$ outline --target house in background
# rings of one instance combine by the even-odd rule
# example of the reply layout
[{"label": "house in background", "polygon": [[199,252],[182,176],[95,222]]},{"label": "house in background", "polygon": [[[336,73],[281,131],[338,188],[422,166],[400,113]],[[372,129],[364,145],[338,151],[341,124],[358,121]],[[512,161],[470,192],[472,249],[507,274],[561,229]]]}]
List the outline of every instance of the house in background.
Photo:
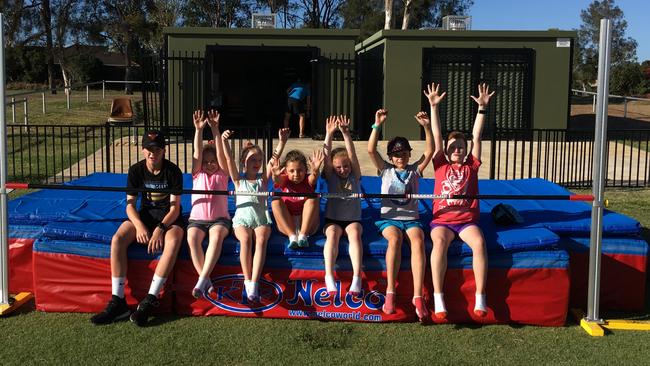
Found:
[{"label": "house in background", "polygon": [[323,133],[325,117],[330,114],[347,114],[353,117],[353,128],[361,139],[368,138],[375,109],[382,107],[389,109],[391,121],[382,130],[384,138],[400,135],[410,138],[421,138],[422,131],[412,118],[418,110],[429,110],[421,90],[432,81],[441,83],[447,95],[440,109],[443,129],[470,130],[477,109],[469,95],[475,94],[479,82],[487,82],[497,93],[489,109],[487,134],[494,128],[525,130],[566,128],[570,110],[570,93],[573,43],[578,34],[572,31],[514,31],[382,30],[360,42],[358,30],[166,28],[164,52],[159,62],[145,66],[145,118],[148,124],[165,128],[191,128],[191,112],[197,108],[217,108],[224,117],[224,123],[248,127],[280,126],[286,103],[286,89],[298,76],[311,85],[312,111],[309,122],[312,133]]}]

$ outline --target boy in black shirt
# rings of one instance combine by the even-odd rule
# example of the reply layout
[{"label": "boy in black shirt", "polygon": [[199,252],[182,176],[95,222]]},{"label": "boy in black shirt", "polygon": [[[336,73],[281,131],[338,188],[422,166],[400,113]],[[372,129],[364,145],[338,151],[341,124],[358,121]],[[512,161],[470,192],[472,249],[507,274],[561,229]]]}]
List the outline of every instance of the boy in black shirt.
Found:
[{"label": "boy in black shirt", "polygon": [[143,192],[139,211],[135,208],[139,191],[127,191],[127,199],[126,212],[129,219],[122,223],[112,238],[111,245],[111,257],[112,297],[104,311],[93,316],[90,321],[95,324],[106,324],[126,318],[130,313],[124,297],[124,287],[127,270],[127,248],[135,241],[140,244],[147,245],[149,253],[162,253],[154,274],[149,293],[130,316],[131,321],[140,326],[146,326],[151,309],[158,306],[158,295],[174,265],[183,238],[185,225],[183,217],[181,216],[180,195],[183,183],[181,170],[173,163],[164,158],[165,152],[165,137],[158,131],[147,131],[143,137],[142,142],[143,152],[145,159],[131,166],[128,173],[127,188],[165,189],[179,192],[176,194],[149,192]]}]

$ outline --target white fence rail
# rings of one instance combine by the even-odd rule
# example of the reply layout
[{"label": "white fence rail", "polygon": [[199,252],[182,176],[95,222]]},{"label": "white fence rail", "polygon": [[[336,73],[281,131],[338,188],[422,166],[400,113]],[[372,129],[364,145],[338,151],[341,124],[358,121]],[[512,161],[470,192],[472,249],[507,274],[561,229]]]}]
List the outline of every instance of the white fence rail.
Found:
[{"label": "white fence rail", "polygon": [[[610,93],[609,98],[616,98],[623,99],[624,108],[623,115],[624,118],[627,118],[627,105],[628,101],[632,100],[641,101],[650,101],[650,99],[646,98],[641,98],[628,96],[612,95]],[[596,113],[595,112],[596,102],[596,93],[594,92],[585,91],[576,89],[571,89],[574,95],[592,95],[592,112]]]}]

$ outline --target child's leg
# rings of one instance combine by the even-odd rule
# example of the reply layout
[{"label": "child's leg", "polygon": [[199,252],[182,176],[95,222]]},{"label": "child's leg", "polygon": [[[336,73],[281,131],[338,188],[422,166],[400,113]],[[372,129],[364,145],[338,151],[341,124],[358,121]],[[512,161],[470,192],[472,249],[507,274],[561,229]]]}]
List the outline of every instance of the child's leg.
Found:
[{"label": "child's leg", "polygon": [[292,216],[289,211],[285,203],[280,199],[276,199],[272,201],[272,211],[279,231],[283,234],[289,237],[296,234],[296,228],[295,223]]},{"label": "child's leg", "polygon": [[209,233],[209,244],[205,256],[205,260],[203,268],[201,273],[201,277],[205,278],[209,278],[219,258],[221,253],[222,245],[223,241],[228,234],[228,229],[221,225],[215,225],[210,228]]},{"label": "child's leg", "polygon": [[383,237],[387,240],[388,244],[386,254],[387,280],[387,286],[386,293],[395,293],[395,284],[401,261],[401,247],[403,239],[403,234],[401,230],[394,226],[389,226],[382,231]]},{"label": "child's leg", "polygon": [[338,254],[338,249],[340,238],[342,235],[343,231],[339,225],[333,224],[329,224],[325,230],[326,240],[323,252],[324,259],[325,265],[325,274],[326,278],[334,276],[334,268]]},{"label": "child's leg", "polygon": [[252,256],[252,246],[253,232],[250,228],[243,226],[239,226],[234,229],[235,236],[240,243],[240,261],[245,281],[250,281],[252,273],[252,265],[253,261]]},{"label": "child's leg", "polygon": [[255,228],[255,251],[253,259],[253,267],[251,279],[252,282],[258,282],[262,272],[265,261],[267,246],[268,239],[271,233],[271,226],[267,225],[263,225]]},{"label": "child's leg", "polygon": [[205,237],[205,232],[197,227],[191,227],[187,229],[187,240],[191,258],[193,264],[197,274],[200,274],[202,270],[205,258],[202,246],[202,243]]},{"label": "child's leg", "polygon": [[363,248],[361,238],[363,231],[363,229],[360,223],[352,223],[347,226],[345,230],[348,238],[349,245],[348,249],[353,269],[353,277],[350,290],[355,296],[361,292],[361,274],[362,266]]},{"label": "child's leg", "polygon": [[410,243],[411,253],[411,267],[412,271],[414,292],[413,295],[415,297],[422,296],[422,292],[424,277],[425,258],[424,245],[424,235],[423,230],[419,227],[413,227],[405,231]]},{"label": "child's leg", "polygon": [[173,268],[179,251],[182,244],[182,240],[185,232],[179,225],[173,225],[165,232],[163,251],[154,272],[155,274],[154,279],[158,278],[160,281],[158,284],[152,283],[149,293],[157,297],[159,290],[166,280]]},{"label": "child's leg", "polygon": [[313,199],[306,199],[303,207],[302,220],[299,234],[304,237],[312,234],[316,232],[318,228],[319,223],[320,199],[311,198]]},{"label": "child's leg", "polygon": [[434,310],[438,318],[442,318],[446,317],[446,309],[443,298],[443,292],[444,280],[447,267],[447,254],[448,248],[455,236],[454,232],[443,226],[438,226],[431,230],[431,237],[433,245],[431,256],[431,264],[432,280],[434,291]]},{"label": "child's leg", "polygon": [[469,245],[473,253],[473,269],[476,287],[476,298],[474,311],[477,316],[485,316],[487,313],[485,294],[485,289],[487,273],[487,257],[485,240],[479,226],[473,225],[464,229],[459,233],[459,237],[466,243]]},{"label": "child's leg", "polygon": [[136,229],[131,221],[125,221],[120,226],[112,238],[111,243],[111,252],[110,256],[111,274],[112,277],[120,278],[126,276],[128,263],[127,252],[128,246],[136,240]]}]

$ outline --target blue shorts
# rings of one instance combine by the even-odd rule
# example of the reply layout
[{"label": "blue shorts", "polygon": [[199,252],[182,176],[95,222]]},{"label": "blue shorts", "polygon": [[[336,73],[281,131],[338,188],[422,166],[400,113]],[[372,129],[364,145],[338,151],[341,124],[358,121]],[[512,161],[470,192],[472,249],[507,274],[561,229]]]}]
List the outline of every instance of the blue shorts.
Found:
[{"label": "blue shorts", "polygon": [[406,231],[412,228],[416,227],[422,229],[422,226],[419,220],[401,220],[383,219],[385,220],[380,220],[375,223],[381,233],[385,229],[392,226],[397,228],[402,231]]}]

